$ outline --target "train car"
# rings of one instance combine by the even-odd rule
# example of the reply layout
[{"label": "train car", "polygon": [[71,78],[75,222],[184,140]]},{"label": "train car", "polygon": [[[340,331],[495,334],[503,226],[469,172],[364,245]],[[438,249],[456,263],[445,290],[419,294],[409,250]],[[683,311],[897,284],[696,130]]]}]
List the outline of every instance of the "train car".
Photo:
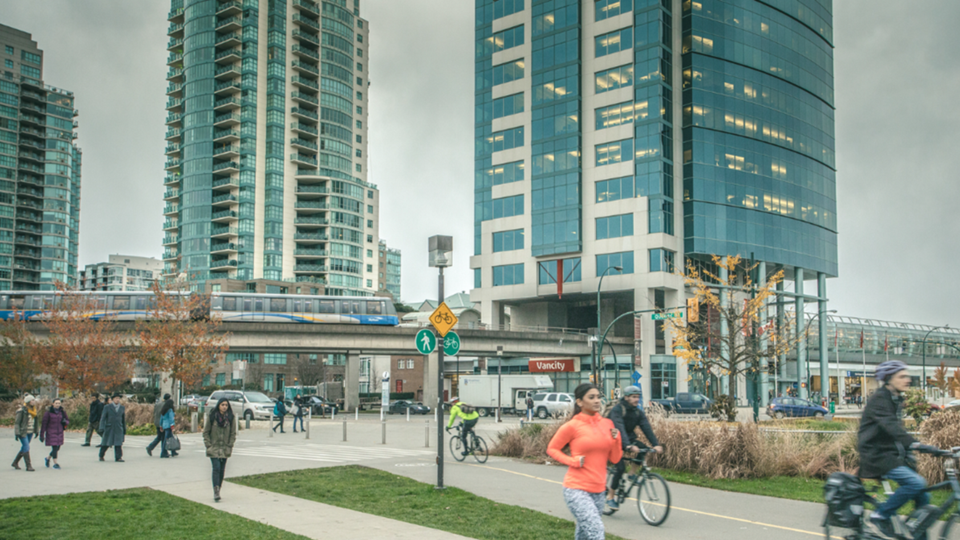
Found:
[{"label": "train car", "polygon": [[[266,322],[324,324],[352,324],[396,326],[400,323],[393,304],[388,298],[291,295],[250,293],[214,293],[210,295],[209,311],[194,316],[208,316],[212,313],[219,315],[224,322]],[[107,318],[117,321],[128,321],[149,318],[153,309],[153,293],[149,291],[83,291],[75,294],[89,297],[90,310],[84,315],[96,320]],[[0,291],[0,319],[9,319],[17,311],[30,320],[39,320],[44,317],[44,313],[59,301],[60,293],[43,291]]]}]

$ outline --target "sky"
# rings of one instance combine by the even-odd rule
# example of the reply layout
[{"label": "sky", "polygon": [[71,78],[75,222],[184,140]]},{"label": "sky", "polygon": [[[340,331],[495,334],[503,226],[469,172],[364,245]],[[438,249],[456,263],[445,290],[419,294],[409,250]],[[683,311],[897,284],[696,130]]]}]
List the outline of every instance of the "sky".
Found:
[{"label": "sky", "polygon": [[[960,111],[954,94],[960,86],[960,37],[954,29],[960,10],[957,0],[834,0],[837,177],[840,277],[827,282],[830,307],[843,315],[915,323],[960,326],[960,318],[950,310],[960,298],[952,287],[952,268],[960,267],[958,204],[960,200],[960,154],[950,136],[960,124]],[[446,294],[470,290],[473,282],[468,260],[472,250],[473,200],[473,2],[469,0],[362,0],[360,15],[370,23],[369,180],[381,188],[381,238],[402,251],[402,298],[409,304],[437,296],[437,272],[427,267],[427,238],[440,234],[454,237],[454,266],[446,271]],[[170,2],[159,0],[0,0],[0,23],[31,33],[45,54],[44,82],[75,92],[83,159],[79,266],[107,260],[109,253],[161,257],[165,130],[166,18]]]}]

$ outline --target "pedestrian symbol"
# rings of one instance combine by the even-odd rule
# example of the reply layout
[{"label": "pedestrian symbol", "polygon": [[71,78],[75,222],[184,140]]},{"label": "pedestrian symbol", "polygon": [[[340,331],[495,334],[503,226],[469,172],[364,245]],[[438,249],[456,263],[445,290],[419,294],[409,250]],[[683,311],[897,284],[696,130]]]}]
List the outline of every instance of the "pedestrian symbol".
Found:
[{"label": "pedestrian symbol", "polygon": [[444,338],[444,352],[446,356],[454,356],[459,353],[461,344],[460,339],[457,333],[450,330]]},{"label": "pedestrian symbol", "polygon": [[437,340],[432,331],[428,329],[421,329],[416,336],[416,347],[419,352],[424,355],[430,355],[435,349],[437,344]]}]

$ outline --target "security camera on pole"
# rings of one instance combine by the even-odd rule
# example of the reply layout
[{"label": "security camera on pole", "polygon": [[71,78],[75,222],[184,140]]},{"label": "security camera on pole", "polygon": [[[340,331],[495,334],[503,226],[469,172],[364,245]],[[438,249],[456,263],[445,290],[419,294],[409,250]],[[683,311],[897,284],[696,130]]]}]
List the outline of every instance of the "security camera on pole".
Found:
[{"label": "security camera on pole", "polygon": [[444,432],[441,426],[442,416],[444,381],[444,338],[456,323],[457,319],[444,302],[444,283],[443,268],[452,266],[452,236],[438,236],[429,237],[429,266],[439,268],[438,286],[439,306],[430,317],[430,321],[437,332],[438,373],[437,388],[438,435],[437,466],[438,473],[436,489],[443,489]]}]

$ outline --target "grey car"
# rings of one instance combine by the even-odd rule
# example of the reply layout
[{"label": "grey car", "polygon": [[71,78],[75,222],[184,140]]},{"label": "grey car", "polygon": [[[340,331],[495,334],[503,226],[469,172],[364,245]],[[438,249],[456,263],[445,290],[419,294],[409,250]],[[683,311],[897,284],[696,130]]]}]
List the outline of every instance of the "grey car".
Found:
[{"label": "grey car", "polygon": [[533,398],[534,403],[533,407],[534,413],[538,418],[543,419],[550,417],[560,417],[572,415],[575,402],[573,394],[562,392],[548,392],[535,394]]}]

